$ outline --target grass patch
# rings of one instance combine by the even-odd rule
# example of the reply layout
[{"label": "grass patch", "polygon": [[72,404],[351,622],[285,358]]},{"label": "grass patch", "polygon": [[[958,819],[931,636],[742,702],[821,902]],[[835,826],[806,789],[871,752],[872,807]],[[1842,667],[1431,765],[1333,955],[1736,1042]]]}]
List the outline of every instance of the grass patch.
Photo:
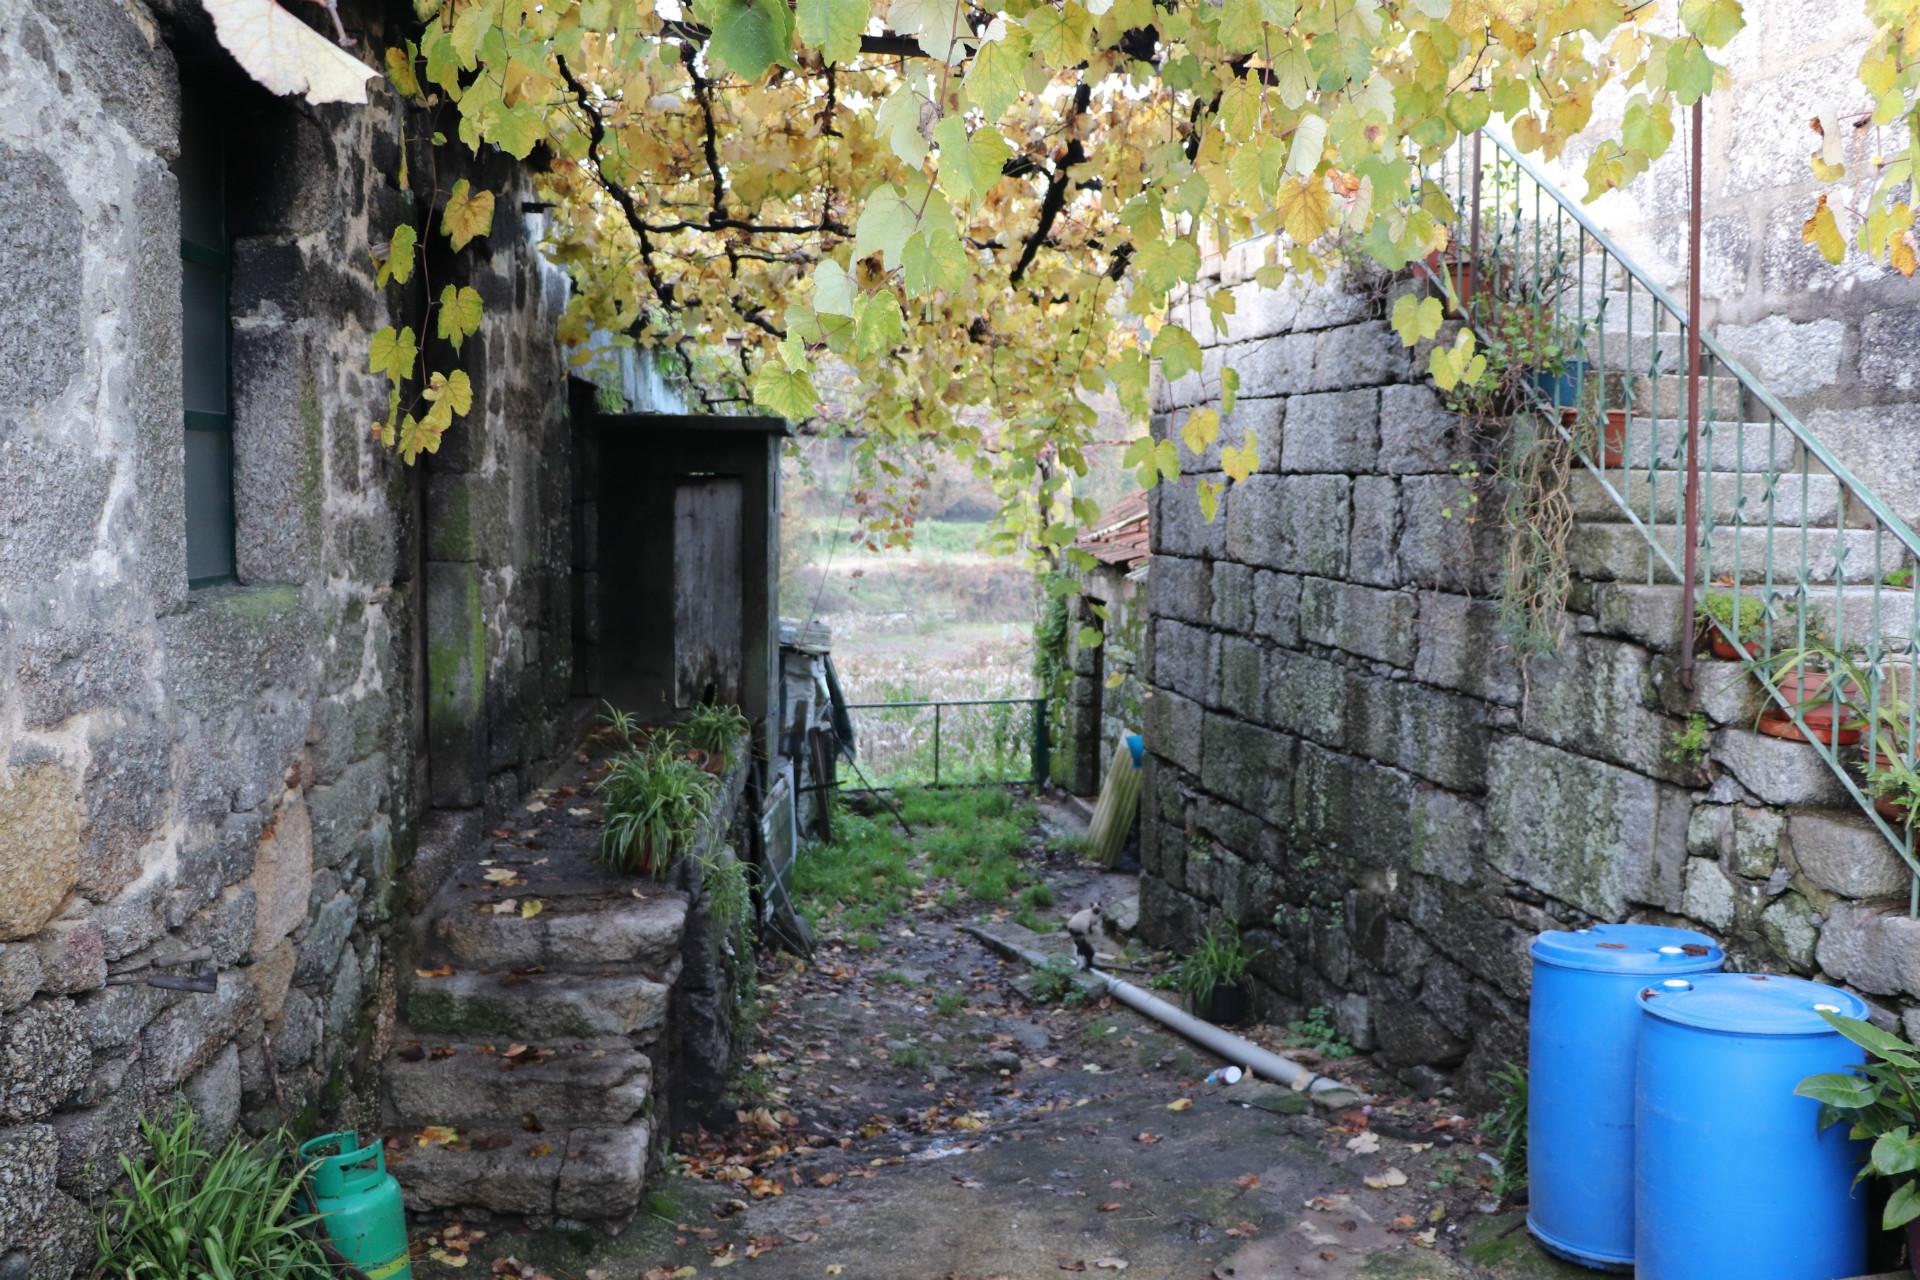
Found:
[{"label": "grass patch", "polygon": [[959,908],[970,900],[993,905],[1014,903],[1031,929],[1051,928],[1035,913],[1053,904],[1053,894],[1022,861],[1038,818],[1036,807],[1003,788],[902,789],[894,796],[915,836],[910,842],[888,810],[869,815],[843,811],[836,820],[834,841],[810,848],[796,864],[793,885],[799,906],[810,921],[865,951],[878,948],[880,937],[913,911],[913,894],[930,878],[943,882],[936,900],[942,908]]},{"label": "grass patch", "polygon": [[891,1051],[890,1058],[891,1065],[897,1069],[918,1071],[923,1070],[930,1065],[931,1056],[927,1050],[919,1046],[902,1046]]},{"label": "grass patch", "polygon": [[938,993],[934,998],[933,1004],[936,1012],[943,1017],[955,1016],[967,1003],[966,992],[958,990],[950,990]]},{"label": "grass patch", "polygon": [[882,985],[909,986],[916,984],[916,979],[894,970],[884,970],[873,976],[873,982]]}]

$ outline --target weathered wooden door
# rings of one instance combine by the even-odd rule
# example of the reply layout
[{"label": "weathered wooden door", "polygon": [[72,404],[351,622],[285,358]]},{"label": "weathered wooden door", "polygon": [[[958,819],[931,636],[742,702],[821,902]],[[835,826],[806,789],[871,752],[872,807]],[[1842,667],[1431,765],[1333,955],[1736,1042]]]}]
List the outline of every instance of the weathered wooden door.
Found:
[{"label": "weathered wooden door", "polygon": [[675,704],[684,708],[702,703],[741,704],[744,669],[744,500],[742,479],[736,476],[684,475],[675,480],[674,572]]}]

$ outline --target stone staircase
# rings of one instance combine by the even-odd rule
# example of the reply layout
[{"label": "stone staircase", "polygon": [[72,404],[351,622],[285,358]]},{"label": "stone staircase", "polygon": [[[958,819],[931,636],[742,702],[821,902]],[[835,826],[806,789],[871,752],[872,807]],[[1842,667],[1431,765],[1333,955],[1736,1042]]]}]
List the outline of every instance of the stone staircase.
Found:
[{"label": "stone staircase", "polygon": [[388,1160],[411,1211],[482,1210],[544,1222],[561,1219],[623,1224],[641,1204],[662,1113],[663,1053],[689,908],[688,894],[653,881],[609,873],[591,860],[599,832],[599,807],[583,785],[532,814],[516,814],[453,869],[414,924],[393,1049],[383,1068]]}]

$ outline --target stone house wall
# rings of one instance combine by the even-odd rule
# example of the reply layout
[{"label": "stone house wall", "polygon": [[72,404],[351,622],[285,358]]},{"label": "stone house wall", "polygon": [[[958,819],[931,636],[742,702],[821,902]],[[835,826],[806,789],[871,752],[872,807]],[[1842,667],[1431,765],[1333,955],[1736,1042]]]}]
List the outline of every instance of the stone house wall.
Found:
[{"label": "stone house wall", "polygon": [[[552,338],[565,282],[538,260],[526,178],[505,165],[477,171],[423,144],[433,129],[377,84],[368,108],[316,108],[253,91],[230,121],[243,146],[233,207],[232,375],[237,583],[188,590],[184,547],[181,234],[177,162],[182,79],[228,75],[199,5],[173,0],[0,1],[0,281],[9,303],[0,320],[0,883],[0,1276],[63,1277],[92,1247],[87,1204],[134,1145],[139,1114],[191,1102],[216,1138],[338,1108],[354,1083],[391,988],[390,921],[410,893],[422,898],[448,851],[519,794],[563,741],[571,659],[572,504],[565,367]],[[367,252],[405,218],[425,228],[429,214],[393,181],[405,145],[415,173],[470,177],[500,194],[493,235],[455,261],[437,235],[420,235],[434,287],[458,279],[482,291],[489,319],[460,357],[475,382],[475,410],[422,469],[403,466],[367,433],[385,406],[385,383],[365,372],[367,336],[387,322],[416,324],[423,294],[373,288]],[[192,946],[212,949],[219,990],[206,996],[145,986],[141,967]],[[384,7],[347,5],[348,27],[378,47]]]},{"label": "stone house wall", "polygon": [[[1220,268],[1239,301],[1224,338],[1195,316],[1207,350],[1203,372],[1156,388],[1155,434],[1174,437],[1192,406],[1214,404],[1223,359],[1240,371],[1240,399],[1221,434],[1230,443],[1251,425],[1260,440],[1258,471],[1229,490],[1214,523],[1203,521],[1190,478],[1154,489],[1141,921],[1151,940],[1184,951],[1211,921],[1231,919],[1256,949],[1257,1004],[1272,1018],[1324,1005],[1348,1038],[1418,1084],[1478,1086],[1504,1061],[1524,1061],[1529,936],[1598,919],[1690,922],[1725,939],[1735,963],[1850,982],[1896,1019],[1920,1001],[1915,922],[1874,905],[1909,883],[1897,854],[1852,811],[1811,749],[1753,733],[1754,693],[1733,664],[1702,662],[1693,698],[1674,677],[1677,601],[1632,583],[1580,584],[1562,651],[1523,668],[1500,641],[1496,598],[1501,550],[1490,522],[1473,520],[1455,463],[1470,456],[1460,428],[1384,321],[1393,282],[1349,275],[1320,286],[1268,292],[1247,281],[1258,255],[1236,248]],[[1715,728],[1705,765],[1673,760],[1672,739],[1697,707]],[[1217,447],[1190,465],[1190,473],[1218,473]]]},{"label": "stone house wall", "polygon": [[[1826,191],[1850,240],[1856,225],[1847,208],[1863,207],[1875,181],[1874,156],[1892,157],[1906,148],[1904,127],[1866,124],[1873,103],[1857,72],[1872,31],[1860,2],[1810,4],[1805,0],[1744,0],[1745,27],[1721,53],[1733,79],[1706,98],[1703,155],[1703,311],[1715,335],[1912,525],[1920,521],[1920,319],[1912,282],[1855,252],[1836,268],[1802,240],[1802,225]],[[1682,117],[1669,153],[1633,183],[1586,206],[1586,212],[1684,305],[1687,261],[1688,123]],[[1596,99],[1594,123],[1549,170],[1562,190],[1580,196],[1587,159],[1598,140],[1617,136],[1627,94],[1611,88]],[[1814,179],[1808,158],[1820,141],[1810,122],[1823,116],[1839,130],[1852,183],[1830,191]],[[1646,333],[1647,309],[1636,305],[1636,325]],[[1656,22],[1675,23],[1670,2]]]}]

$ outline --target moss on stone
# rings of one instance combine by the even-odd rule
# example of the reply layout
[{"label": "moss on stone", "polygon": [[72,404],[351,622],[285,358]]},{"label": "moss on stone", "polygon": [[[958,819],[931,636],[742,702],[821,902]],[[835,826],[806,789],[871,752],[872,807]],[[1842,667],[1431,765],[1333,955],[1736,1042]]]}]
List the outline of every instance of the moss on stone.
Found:
[{"label": "moss on stone", "polygon": [[228,614],[245,623],[263,626],[278,622],[300,606],[300,589],[298,584],[288,583],[253,584],[242,589],[220,592],[212,597],[213,601]]}]

